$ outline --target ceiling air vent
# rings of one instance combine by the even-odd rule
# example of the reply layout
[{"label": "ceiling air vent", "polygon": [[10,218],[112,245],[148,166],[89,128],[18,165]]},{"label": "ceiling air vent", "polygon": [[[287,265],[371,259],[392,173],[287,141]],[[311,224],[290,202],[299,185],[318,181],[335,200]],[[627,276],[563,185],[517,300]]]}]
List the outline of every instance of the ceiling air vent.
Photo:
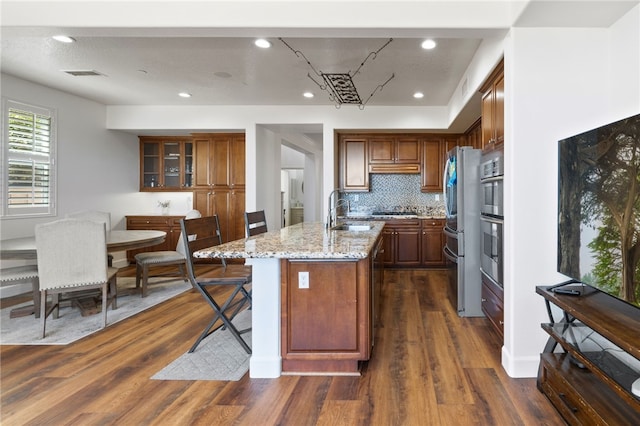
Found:
[{"label": "ceiling air vent", "polygon": [[104,75],[94,70],[64,70],[65,73],[75,76],[102,76]]}]

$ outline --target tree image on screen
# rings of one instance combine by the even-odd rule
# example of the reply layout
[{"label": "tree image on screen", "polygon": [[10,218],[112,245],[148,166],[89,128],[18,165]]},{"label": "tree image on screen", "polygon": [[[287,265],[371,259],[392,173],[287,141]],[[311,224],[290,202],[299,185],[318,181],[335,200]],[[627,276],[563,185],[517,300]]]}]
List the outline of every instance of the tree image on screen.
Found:
[{"label": "tree image on screen", "polygon": [[640,307],[640,116],[635,116],[562,141],[559,146],[559,218],[558,241],[559,271],[634,304]]}]

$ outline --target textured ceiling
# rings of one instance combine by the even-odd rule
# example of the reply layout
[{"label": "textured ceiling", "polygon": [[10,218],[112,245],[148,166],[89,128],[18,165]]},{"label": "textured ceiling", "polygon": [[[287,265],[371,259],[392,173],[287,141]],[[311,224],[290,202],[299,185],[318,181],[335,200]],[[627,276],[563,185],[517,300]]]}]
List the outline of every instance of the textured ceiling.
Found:
[{"label": "textured ceiling", "polygon": [[[327,92],[322,90],[308,76],[309,72],[318,82],[322,81],[301,55],[297,55],[277,38],[271,38],[272,47],[268,49],[256,48],[253,38],[192,37],[102,37],[76,36],[77,42],[70,44],[59,43],[46,36],[4,36],[1,43],[3,72],[79,95],[107,105],[297,105],[332,105]],[[424,50],[419,46],[424,39],[396,38],[375,55],[370,56],[357,75],[353,74],[368,56],[382,47],[389,38],[285,38],[286,43],[303,54],[319,73],[350,73],[363,102],[375,91],[367,105],[410,106],[414,105],[431,106],[446,105],[463,75],[481,40],[462,38],[441,38],[434,50]],[[63,71],[78,71],[94,70],[100,76],[73,76]],[[304,91],[312,91],[316,95],[311,101],[301,97]],[[178,97],[177,92],[187,91],[194,96],[187,100]],[[424,98],[417,100],[412,96],[415,91],[424,92]],[[393,75],[392,79],[382,90],[375,90]]]}]

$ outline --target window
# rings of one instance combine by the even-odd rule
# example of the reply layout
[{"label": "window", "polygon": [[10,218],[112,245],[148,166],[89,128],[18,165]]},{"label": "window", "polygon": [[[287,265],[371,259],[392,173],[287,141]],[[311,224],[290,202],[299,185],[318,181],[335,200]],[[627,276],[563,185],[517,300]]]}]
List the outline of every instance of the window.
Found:
[{"label": "window", "polygon": [[55,121],[55,110],[34,106],[3,98],[3,105],[2,160],[2,217],[8,217],[42,215],[55,215],[55,144],[56,140]]}]

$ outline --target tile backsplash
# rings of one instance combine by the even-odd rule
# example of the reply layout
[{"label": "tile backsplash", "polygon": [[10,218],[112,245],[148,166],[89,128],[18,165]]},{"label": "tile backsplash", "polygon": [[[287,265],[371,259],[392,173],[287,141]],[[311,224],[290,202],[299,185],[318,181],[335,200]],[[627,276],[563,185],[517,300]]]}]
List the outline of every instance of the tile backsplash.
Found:
[{"label": "tile backsplash", "polygon": [[370,192],[342,192],[340,197],[349,200],[351,212],[363,212],[397,210],[395,211],[412,210],[422,213],[429,210],[444,208],[443,197],[440,193],[421,193],[421,176],[417,174],[370,174]]}]

